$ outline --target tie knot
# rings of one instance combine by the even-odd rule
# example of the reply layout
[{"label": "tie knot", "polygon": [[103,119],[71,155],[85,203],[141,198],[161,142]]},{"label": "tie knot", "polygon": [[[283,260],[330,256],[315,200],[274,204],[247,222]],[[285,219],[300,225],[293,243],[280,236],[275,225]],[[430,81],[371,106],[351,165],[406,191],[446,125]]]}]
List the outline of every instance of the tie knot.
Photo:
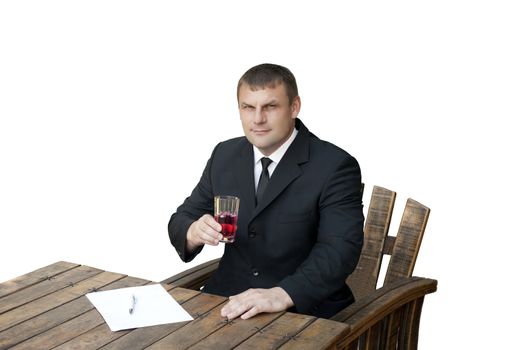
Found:
[{"label": "tie knot", "polygon": [[261,158],[262,167],[262,171],[266,171],[268,167],[272,162],[272,160],[271,159],[267,157],[262,157],[264,158]]}]

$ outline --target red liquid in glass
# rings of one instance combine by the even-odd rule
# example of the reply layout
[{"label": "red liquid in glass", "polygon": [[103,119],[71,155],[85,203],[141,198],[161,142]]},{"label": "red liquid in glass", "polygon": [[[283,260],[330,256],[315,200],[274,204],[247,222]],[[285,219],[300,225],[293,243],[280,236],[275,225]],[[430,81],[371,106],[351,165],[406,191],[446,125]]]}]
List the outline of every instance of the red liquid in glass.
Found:
[{"label": "red liquid in glass", "polygon": [[223,213],[214,216],[215,220],[220,224],[221,224],[222,228],[221,232],[223,236],[223,242],[234,242],[235,238],[235,234],[237,229],[237,215],[232,215],[229,213]]}]

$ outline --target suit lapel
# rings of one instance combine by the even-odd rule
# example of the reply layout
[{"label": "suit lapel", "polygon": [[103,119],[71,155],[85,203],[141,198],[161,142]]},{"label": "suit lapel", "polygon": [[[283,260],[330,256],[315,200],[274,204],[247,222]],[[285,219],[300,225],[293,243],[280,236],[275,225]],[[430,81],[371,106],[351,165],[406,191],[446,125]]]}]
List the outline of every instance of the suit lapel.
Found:
[{"label": "suit lapel", "polygon": [[[309,130],[297,119],[296,125],[299,131],[296,138],[291,145],[276,168],[270,179],[261,202],[256,207],[251,220],[257,216],[261,212],[273,201],[279,196],[282,191],[302,173],[300,166],[300,164],[307,162],[309,159]],[[254,165],[250,167],[253,169]]]}]

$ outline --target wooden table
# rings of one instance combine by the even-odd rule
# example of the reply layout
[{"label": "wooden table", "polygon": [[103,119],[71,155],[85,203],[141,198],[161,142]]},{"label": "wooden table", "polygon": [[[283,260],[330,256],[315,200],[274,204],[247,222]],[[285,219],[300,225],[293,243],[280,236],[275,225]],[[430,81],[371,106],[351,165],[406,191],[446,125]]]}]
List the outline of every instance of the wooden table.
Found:
[{"label": "wooden table", "polygon": [[334,348],[350,332],[349,325],[315,317],[287,312],[258,315],[248,320],[239,319],[229,322],[220,316],[220,310],[227,298],[167,285],[163,285],[173,297],[193,316],[194,321],[182,322],[115,332],[111,332],[101,316],[85,296],[88,292],[149,284],[154,282],[68,262],[58,262],[0,284],[0,349],[187,349],[314,349]]}]

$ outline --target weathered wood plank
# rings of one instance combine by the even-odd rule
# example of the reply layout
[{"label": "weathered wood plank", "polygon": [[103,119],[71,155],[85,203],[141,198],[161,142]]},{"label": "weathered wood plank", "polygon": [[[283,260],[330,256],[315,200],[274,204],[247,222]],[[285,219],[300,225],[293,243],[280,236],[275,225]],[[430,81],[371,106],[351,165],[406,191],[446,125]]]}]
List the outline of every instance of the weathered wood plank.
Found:
[{"label": "weathered wood plank", "polygon": [[11,310],[0,315],[0,330],[6,329],[16,324],[20,323],[45,312],[51,309],[75,299],[93,289],[111,283],[125,276],[124,275],[108,272],[103,272],[93,277],[82,281],[70,286],[59,290],[53,293],[44,296],[40,298]]},{"label": "weathered wood plank", "polygon": [[264,349],[276,349],[278,348],[288,341],[293,338],[307,326],[316,319],[315,317],[306,315],[291,313],[286,313],[259,331],[244,342],[235,348],[238,349],[247,350],[251,349],[253,350]]},{"label": "weathered wood plank", "polygon": [[252,318],[246,320],[236,319],[225,324],[225,326],[219,329],[205,338],[198,344],[193,345],[190,349],[230,349],[240,344],[248,337],[254,334],[282,315],[282,311],[277,313],[268,313],[260,314]]},{"label": "weathered wood plank", "polygon": [[194,344],[214,332],[218,329],[226,325],[225,318],[221,317],[220,312],[226,301],[224,298],[215,297],[218,304],[215,308],[199,316],[195,314],[197,318],[191,323],[189,323],[175,331],[145,349],[155,350],[158,349],[184,349]]},{"label": "weathered wood plank", "polygon": [[336,343],[350,332],[350,327],[346,324],[324,319],[317,319],[313,322],[301,332],[292,338],[279,349],[293,350],[298,349],[311,349],[315,350],[324,349],[335,348]]},{"label": "weathered wood plank", "polygon": [[[104,291],[117,289],[122,288],[138,286],[141,286],[154,283],[150,281],[145,279],[135,277],[127,276],[125,277],[112,283],[106,285],[97,289],[99,291]],[[90,305],[92,306],[91,302]]]},{"label": "weathered wood plank", "polygon": [[[113,341],[121,337],[130,332],[130,330],[112,332],[108,326],[104,321],[101,324],[94,328],[78,336],[55,348],[56,349],[96,349]],[[193,292],[187,293],[184,291],[176,294],[176,300],[185,301],[199,292]],[[126,284],[122,286],[117,286],[114,288],[108,288],[111,289],[129,287],[135,286],[135,284]],[[165,289],[170,290],[176,287],[172,285],[164,285]],[[146,282],[142,284],[147,284],[148,281],[142,280]]]},{"label": "weathered wood plank", "polygon": [[[142,349],[152,344],[162,338],[166,335],[186,325],[189,321],[181,322],[148,327],[138,328],[131,331],[125,335],[109,343],[100,349],[102,350],[111,349]],[[201,294],[197,291],[188,290],[180,288],[174,288],[169,293],[179,302],[185,300],[182,305],[186,311],[192,315],[201,314],[205,313],[211,309],[220,302],[226,299],[222,297],[213,296],[206,294]]]},{"label": "weathered wood plank", "polygon": [[396,310],[387,317],[386,322],[386,334],[387,338],[385,340],[386,342],[385,347],[388,349],[397,349],[397,344],[399,336],[400,324],[401,312],[401,308]]},{"label": "weathered wood plank", "polygon": [[387,269],[387,273],[385,277],[384,284],[389,284],[402,277],[408,277],[412,276],[413,271],[430,213],[430,209],[416,201],[412,199],[408,199],[406,204],[395,241],[391,258]]},{"label": "weathered wood plank", "polygon": [[181,304],[190,299],[194,297],[200,293],[199,291],[190,290],[182,288],[180,288],[170,285],[163,285],[164,288],[169,291],[170,295],[178,302]]},{"label": "weathered wood plank", "polygon": [[[112,332],[104,321],[104,318],[98,326],[60,345],[53,349],[97,349],[103,345],[108,343],[128,333],[131,330]],[[115,283],[100,289],[101,290],[114,290],[112,289],[131,287],[152,284],[150,281],[132,277],[128,277],[123,280],[118,282],[126,281],[123,283]],[[168,286],[168,290],[174,288],[174,286]]]},{"label": "weathered wood plank", "polygon": [[[14,326],[0,333],[0,349],[4,349],[19,343],[31,337],[46,331],[92,309],[94,307],[84,295],[70,301],[66,302],[59,306],[37,316],[30,318],[25,321]],[[126,277],[106,285],[105,284],[102,277],[91,289],[95,288],[99,290],[105,290],[147,284],[149,281],[131,277]],[[69,288],[78,288],[78,286],[83,286],[84,282]],[[72,293],[77,293],[75,289]],[[0,324],[3,324],[2,320]]]},{"label": "weathered wood plank", "polygon": [[385,255],[392,255],[396,239],[396,237],[388,235],[387,236],[385,240],[383,249],[382,253]]},{"label": "weathered wood plank", "polygon": [[203,286],[205,281],[208,280],[215,270],[217,269],[220,260],[219,258],[201,264],[192,268],[191,268],[171,277],[161,281],[161,284],[173,284],[177,286],[189,289],[198,290]]},{"label": "weathered wood plank", "polygon": [[103,321],[102,317],[95,308],[84,313],[69,321],[63,323],[23,342],[11,348],[12,350],[41,349],[51,349],[56,346],[60,345],[89,330],[100,325]]},{"label": "weathered wood plank", "polygon": [[[406,304],[435,291],[437,282],[433,280],[415,277],[401,280],[377,290],[371,297],[368,297],[353,304],[356,307],[346,309],[338,315],[342,316],[334,319],[349,324],[352,330],[347,338],[352,339],[359,336],[376,323],[387,317],[393,312]],[[387,330],[383,332],[387,334]]]},{"label": "weathered wood plank", "polygon": [[404,340],[401,344],[405,347],[409,349],[417,349],[418,347],[419,328],[420,320],[420,315],[421,315],[424,297],[422,297],[412,302],[409,312],[410,314],[406,321],[407,321]]},{"label": "weathered wood plank", "polygon": [[0,298],[37,283],[79,266],[78,264],[61,261],[36,270],[26,274],[4,282],[0,284]]},{"label": "weathered wood plank", "polygon": [[[380,341],[382,334],[382,329],[386,326],[384,326],[383,322],[380,322],[374,325],[366,332],[364,337],[362,337],[361,343],[366,349],[371,350],[375,350],[379,348]],[[387,348],[390,349],[392,348]]]},{"label": "weathered wood plank", "polygon": [[58,290],[69,286],[98,274],[102,272],[102,270],[86,266],[80,266],[40,282],[36,284],[20,290],[15,293],[7,295],[1,299],[0,308],[0,314],[8,311],[39,298],[52,293]]},{"label": "weathered wood plank", "polygon": [[19,324],[0,333],[0,349],[7,349],[32,337],[42,333],[58,325],[91,309],[90,303],[86,297],[80,297],[80,298],[28,320]]},{"label": "weathered wood plank", "polygon": [[78,350],[82,349],[85,350],[94,349],[98,349],[107,344],[125,335],[131,331],[127,330],[112,332],[106,323],[102,323],[96,327],[52,349],[53,350],[69,350],[67,349]]},{"label": "weathered wood plank", "polygon": [[374,186],[364,228],[364,243],[359,261],[355,270],[347,279],[347,283],[351,288],[356,300],[360,299],[366,295],[370,294],[375,290],[382,262],[382,249],[388,233],[396,197],[396,193],[387,189],[378,186]]}]

